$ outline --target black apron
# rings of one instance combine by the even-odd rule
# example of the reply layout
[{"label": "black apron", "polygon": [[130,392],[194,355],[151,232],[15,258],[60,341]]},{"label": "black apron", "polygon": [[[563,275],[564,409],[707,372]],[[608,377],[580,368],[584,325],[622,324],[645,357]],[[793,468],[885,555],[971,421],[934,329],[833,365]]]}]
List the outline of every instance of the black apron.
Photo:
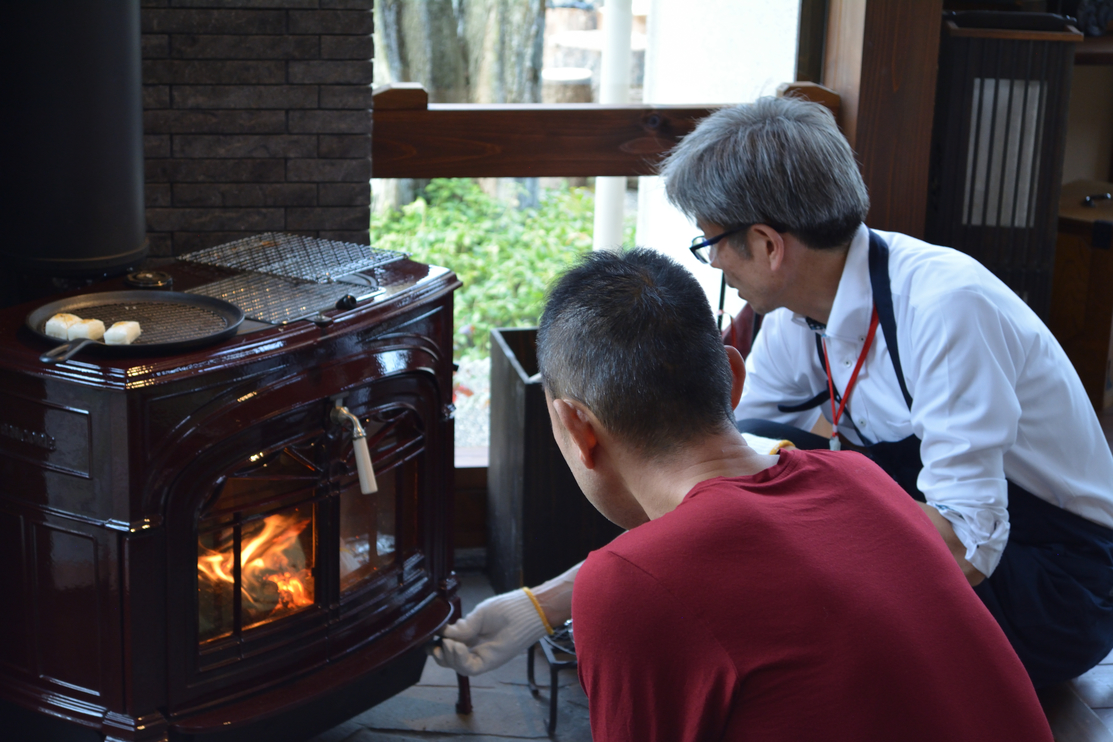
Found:
[{"label": "black apron", "polygon": [[[974,589],[997,620],[1030,674],[1036,688],[1076,677],[1104,659],[1113,647],[1113,531],[1047,502],[1009,480],[1007,484],[1010,535],[1001,560],[993,575]],[[869,267],[872,295],[898,382],[909,410],[913,400],[907,388],[901,365],[888,266],[889,249],[884,240],[870,230]],[[868,455],[917,501],[926,501],[916,484],[922,465],[919,437],[913,435],[895,442],[872,442],[855,429]],[[772,438],[788,438],[802,448],[827,448],[827,439],[802,431],[789,432],[789,426],[763,421],[739,421],[739,429]],[[829,391],[825,390],[811,399],[798,405],[778,405],[781,412],[796,412],[813,408],[830,400]],[[817,333],[816,342],[821,365],[827,372],[821,337]],[[853,428],[849,409],[844,416]],[[836,389],[835,403],[842,401]]]}]

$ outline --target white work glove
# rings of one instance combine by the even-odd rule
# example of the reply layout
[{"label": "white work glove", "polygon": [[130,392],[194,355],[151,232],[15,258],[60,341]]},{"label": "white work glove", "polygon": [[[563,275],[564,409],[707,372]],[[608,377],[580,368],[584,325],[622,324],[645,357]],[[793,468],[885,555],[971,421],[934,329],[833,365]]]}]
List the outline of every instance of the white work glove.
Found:
[{"label": "white work glove", "polygon": [[549,632],[529,596],[522,590],[516,590],[487,599],[479,604],[468,616],[444,628],[442,645],[433,649],[432,654],[438,664],[466,676],[475,676],[499,667],[526,650]]},{"label": "white work glove", "polygon": [[742,433],[743,437],[748,445],[758,453],[763,454],[774,454],[783,448],[794,448],[795,446],[790,442],[786,440],[779,440],[758,436],[748,433]]}]

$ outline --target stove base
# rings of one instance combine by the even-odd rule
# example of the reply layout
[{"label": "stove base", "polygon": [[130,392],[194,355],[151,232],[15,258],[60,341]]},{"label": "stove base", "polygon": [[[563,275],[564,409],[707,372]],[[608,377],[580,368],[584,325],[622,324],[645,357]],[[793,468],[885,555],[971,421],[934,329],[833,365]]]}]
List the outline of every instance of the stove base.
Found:
[{"label": "stove base", "polygon": [[91,729],[54,716],[36,713],[8,701],[0,700],[0,729],[4,730],[5,738],[13,740],[51,740],[51,742],[102,742],[105,736]]},{"label": "stove base", "polygon": [[171,726],[169,742],[299,742],[321,733],[384,701],[419,682],[427,659],[424,647],[417,647],[358,681],[347,686],[343,692],[309,702],[283,714],[245,728],[196,734],[181,733]]},{"label": "stove base", "polygon": [[[301,742],[334,727],[397,694],[420,681],[427,657],[424,649],[419,646],[348,687],[345,691],[297,707],[283,714],[246,728],[195,734],[180,732],[172,726],[161,739],[171,742]],[[4,730],[4,739],[23,741],[46,740],[53,742],[114,742],[125,737],[106,736],[95,730],[58,717],[37,713],[0,699],[0,729]]]}]

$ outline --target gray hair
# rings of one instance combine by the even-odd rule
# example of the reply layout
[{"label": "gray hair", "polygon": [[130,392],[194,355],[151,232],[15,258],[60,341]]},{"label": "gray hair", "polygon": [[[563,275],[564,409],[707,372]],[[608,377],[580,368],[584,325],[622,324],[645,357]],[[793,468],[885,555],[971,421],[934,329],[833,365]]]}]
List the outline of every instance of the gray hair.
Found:
[{"label": "gray hair", "polygon": [[869,200],[854,154],[829,111],[822,105],[798,99],[765,97],[753,103],[716,111],[678,144],[663,163],[660,171],[666,180],[667,199],[691,218],[725,228],[760,223],[791,233],[811,248],[834,248],[848,243],[868,212]]}]

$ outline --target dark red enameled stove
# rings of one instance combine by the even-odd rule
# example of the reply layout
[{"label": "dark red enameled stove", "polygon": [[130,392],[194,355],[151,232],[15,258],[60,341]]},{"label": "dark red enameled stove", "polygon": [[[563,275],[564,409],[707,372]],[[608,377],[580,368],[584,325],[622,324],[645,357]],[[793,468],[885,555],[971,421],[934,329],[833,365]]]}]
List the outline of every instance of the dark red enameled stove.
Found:
[{"label": "dark red enameled stove", "polygon": [[[39,362],[49,345],[22,325],[28,314],[45,301],[0,310],[0,592],[0,702],[78,724],[115,740],[289,739],[316,733],[418,682],[426,657],[424,646],[459,605],[451,562],[452,421],[451,388],[452,293],[460,284],[452,272],[402,259],[373,270],[382,292],[350,308],[279,326],[248,322],[233,339],[176,355],[118,358],[90,349],[57,366]],[[339,404],[356,417],[367,434],[378,492],[362,495],[350,429],[332,412]],[[158,268],[171,274],[178,292],[230,275],[207,266],[177,262]],[[129,289],[117,279],[89,291]]]}]

